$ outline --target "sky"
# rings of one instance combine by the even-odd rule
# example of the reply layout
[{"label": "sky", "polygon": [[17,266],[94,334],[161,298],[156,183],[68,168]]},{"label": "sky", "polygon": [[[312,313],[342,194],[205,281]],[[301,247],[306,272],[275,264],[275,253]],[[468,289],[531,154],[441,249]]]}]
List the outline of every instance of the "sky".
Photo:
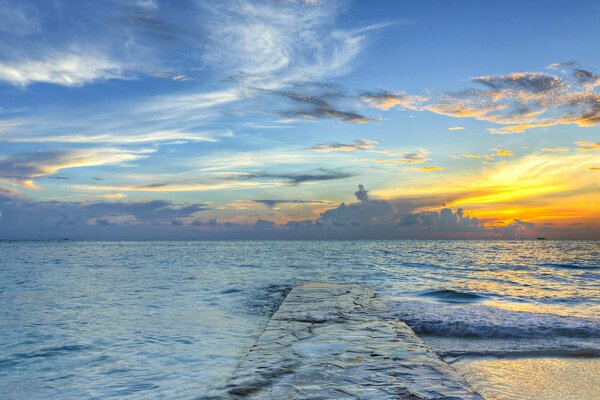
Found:
[{"label": "sky", "polygon": [[600,3],[596,1],[294,1],[54,0],[32,1],[0,0],[0,239],[466,239],[600,239],[600,53],[596,52],[600,35]]}]

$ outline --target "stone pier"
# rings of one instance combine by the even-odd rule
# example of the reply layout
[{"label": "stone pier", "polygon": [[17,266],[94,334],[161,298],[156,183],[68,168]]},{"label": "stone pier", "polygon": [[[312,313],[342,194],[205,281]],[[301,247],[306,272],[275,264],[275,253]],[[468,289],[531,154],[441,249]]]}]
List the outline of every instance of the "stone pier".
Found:
[{"label": "stone pier", "polygon": [[462,378],[419,338],[409,326],[393,317],[387,307],[366,286],[350,283],[305,282],[294,287],[270,320],[260,337],[242,361],[225,389],[230,398],[269,399],[285,400],[294,399],[482,399]]}]

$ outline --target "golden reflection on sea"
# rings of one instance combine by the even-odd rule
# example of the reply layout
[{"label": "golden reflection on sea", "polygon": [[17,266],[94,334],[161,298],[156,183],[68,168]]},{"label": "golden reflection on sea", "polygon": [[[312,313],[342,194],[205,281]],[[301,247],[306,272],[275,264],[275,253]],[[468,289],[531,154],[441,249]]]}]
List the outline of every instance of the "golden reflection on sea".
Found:
[{"label": "golden reflection on sea", "polygon": [[464,359],[456,362],[452,365],[468,379],[473,387],[488,400],[587,400],[600,399],[600,358],[549,358],[533,357],[531,358],[499,359]]}]

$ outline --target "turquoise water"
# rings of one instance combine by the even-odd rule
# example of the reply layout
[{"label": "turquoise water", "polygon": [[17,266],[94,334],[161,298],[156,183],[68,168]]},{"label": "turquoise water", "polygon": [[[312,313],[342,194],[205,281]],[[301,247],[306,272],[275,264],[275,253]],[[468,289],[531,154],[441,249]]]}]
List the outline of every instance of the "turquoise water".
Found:
[{"label": "turquoise water", "polygon": [[[514,390],[493,376],[474,372],[469,359],[532,359],[585,360],[586,369],[597,370],[600,366],[600,243],[581,241],[459,241],[219,242],[0,242],[0,399],[77,399],[100,398],[152,399],[156,398],[195,399],[216,395],[293,283],[306,279],[365,282],[371,286],[390,306],[468,379],[483,386],[498,398],[515,394]],[[507,362],[498,368],[520,368]]]}]

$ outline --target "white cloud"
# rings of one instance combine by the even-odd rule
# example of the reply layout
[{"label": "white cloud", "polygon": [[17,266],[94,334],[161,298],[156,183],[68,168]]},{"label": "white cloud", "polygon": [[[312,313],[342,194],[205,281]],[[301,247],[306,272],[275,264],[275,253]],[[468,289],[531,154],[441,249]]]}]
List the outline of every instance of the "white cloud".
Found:
[{"label": "white cloud", "polygon": [[50,142],[71,143],[85,143],[89,144],[94,143],[131,144],[147,143],[170,142],[214,142],[218,141],[220,137],[229,137],[233,136],[232,131],[221,131],[190,133],[182,132],[175,130],[164,130],[141,134],[120,135],[112,134],[85,135],[25,136],[27,135],[12,136],[4,136],[0,135],[0,142],[35,143],[46,143]]},{"label": "white cloud", "polygon": [[230,2],[216,6],[209,6],[212,21],[209,25],[209,42],[204,60],[213,67],[233,73],[241,73],[255,79],[268,78],[277,78],[282,80],[303,79],[321,79],[344,74],[362,49],[367,31],[380,27],[379,25],[351,31],[336,29],[334,25],[339,8],[334,5],[320,5],[316,7],[300,3],[276,4],[246,2]]},{"label": "white cloud", "polygon": [[108,79],[123,78],[122,65],[104,56],[75,53],[59,53],[37,59],[25,59],[0,62],[0,80],[19,86],[26,86],[35,82],[49,83],[67,86],[79,86],[89,82]]}]

